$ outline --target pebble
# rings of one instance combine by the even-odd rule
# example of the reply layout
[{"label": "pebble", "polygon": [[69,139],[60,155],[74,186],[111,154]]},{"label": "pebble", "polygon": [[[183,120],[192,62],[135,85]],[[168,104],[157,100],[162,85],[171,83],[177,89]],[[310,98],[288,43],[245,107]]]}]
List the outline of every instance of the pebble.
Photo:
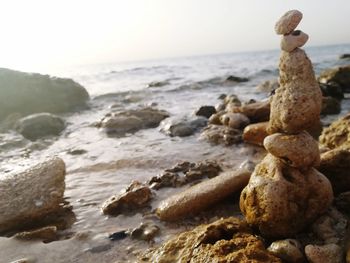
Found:
[{"label": "pebble", "polygon": [[298,25],[302,19],[303,15],[300,11],[296,10],[291,10],[287,12],[277,21],[277,23],[275,25],[275,32],[279,35],[284,35],[289,34],[294,30],[295,30]]}]

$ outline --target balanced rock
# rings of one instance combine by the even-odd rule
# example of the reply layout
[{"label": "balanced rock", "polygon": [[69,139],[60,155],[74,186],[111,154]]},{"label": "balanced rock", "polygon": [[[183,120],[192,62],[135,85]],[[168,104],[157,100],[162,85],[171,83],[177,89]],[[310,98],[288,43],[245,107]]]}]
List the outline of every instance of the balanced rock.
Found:
[{"label": "balanced rock", "polygon": [[301,12],[297,10],[291,10],[287,12],[277,21],[277,22],[275,25],[275,32],[279,35],[284,35],[289,34],[294,30],[295,30],[298,25],[302,19],[303,16]]},{"label": "balanced rock", "polygon": [[305,52],[298,48],[291,52],[282,52],[279,68],[280,68],[280,86],[276,91],[272,98],[271,103],[270,123],[267,131],[271,134],[277,132],[282,132],[290,134],[294,134],[306,129],[319,122],[319,118],[322,104],[322,94],[315,77],[312,65]]},{"label": "balanced rock", "polygon": [[295,167],[303,168],[307,168],[311,167],[318,166],[320,162],[320,156],[318,143],[306,132],[304,131],[296,135],[289,135],[278,133],[269,136],[264,139],[264,146],[268,152],[277,157],[290,166]]},{"label": "balanced rock", "polygon": [[303,46],[307,41],[309,37],[308,35],[303,32],[299,30],[294,31],[288,35],[284,35],[281,40],[281,48],[283,51],[290,52],[297,48],[299,48]]},{"label": "balanced rock", "polygon": [[295,234],[299,232],[303,229],[320,215],[325,212],[333,200],[332,186],[326,177],[313,168],[303,172],[287,165],[279,159],[268,153],[261,163],[257,165],[252,175],[248,184],[241,193],[240,202],[240,208],[248,223],[257,227],[264,236],[271,237],[287,237]]}]

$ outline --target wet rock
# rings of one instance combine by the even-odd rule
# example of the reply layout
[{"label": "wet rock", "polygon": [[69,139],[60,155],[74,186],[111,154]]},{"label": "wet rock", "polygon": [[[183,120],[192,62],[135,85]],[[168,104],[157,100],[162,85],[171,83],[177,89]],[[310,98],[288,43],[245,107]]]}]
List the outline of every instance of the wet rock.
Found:
[{"label": "wet rock", "polygon": [[316,245],[307,245],[305,248],[305,253],[307,258],[310,263],[343,263],[344,254],[341,247],[335,244],[329,244],[320,246]]},{"label": "wet rock", "polygon": [[153,240],[156,235],[160,232],[160,228],[158,226],[151,222],[147,222],[145,223],[141,223],[137,228],[130,230],[130,236],[133,238],[142,240],[149,241]]},{"label": "wet rock", "polygon": [[231,194],[243,188],[249,180],[250,172],[246,170],[238,170],[233,172],[225,172],[209,180],[204,181],[189,188],[184,191],[174,195],[163,201],[162,201],[156,211],[157,214],[161,220],[170,221],[177,220],[186,216],[197,213],[206,208],[225,198]]},{"label": "wet rock", "polygon": [[261,146],[263,145],[263,142],[265,138],[266,137],[270,134],[267,133],[268,122],[262,122],[260,123],[251,124],[247,126],[246,126],[244,130],[243,131],[243,140],[248,143],[255,144]]},{"label": "wet rock", "polygon": [[323,97],[322,100],[322,105],[321,114],[324,115],[330,115],[339,114],[341,110],[341,105],[340,101],[334,98],[330,97]]},{"label": "wet rock", "polygon": [[11,263],[33,263],[38,262],[33,258],[23,258],[13,261],[9,262]]},{"label": "wet rock", "polygon": [[65,127],[65,123],[63,119],[55,115],[48,113],[39,113],[37,114],[33,114],[18,120],[15,125],[15,129],[26,138],[33,141],[46,136],[57,136],[63,131]]},{"label": "wet rock", "polygon": [[161,87],[171,84],[167,81],[155,81],[148,84],[149,89],[150,88],[155,87]]},{"label": "wet rock", "polygon": [[83,149],[69,149],[67,152],[67,154],[74,155],[81,155],[87,153],[87,151]]},{"label": "wet rock", "polygon": [[283,35],[281,41],[281,48],[283,51],[290,52],[294,50],[303,46],[307,41],[309,37],[308,35],[303,32],[299,30],[295,31],[294,31],[287,35]]},{"label": "wet rock", "polygon": [[18,173],[6,174],[0,181],[0,233],[14,229],[18,229],[38,222],[48,214],[59,210],[63,201],[63,195],[65,188],[65,165],[62,159],[56,157],[33,166],[25,171]]},{"label": "wet rock", "polygon": [[205,117],[209,119],[212,115],[216,113],[216,110],[214,106],[202,106],[194,113],[196,114],[194,115],[201,116]]},{"label": "wet rock", "polygon": [[95,125],[99,128],[102,128],[107,134],[112,135],[120,136],[124,135],[129,132],[135,132],[141,129],[154,128],[158,126],[161,121],[169,116],[167,112],[151,108],[145,108],[141,109],[135,110],[130,110],[118,113],[109,113],[100,121]]},{"label": "wet rock", "polygon": [[320,89],[321,87],[322,95],[325,97],[330,97],[340,100],[344,99],[344,93],[340,85],[334,82],[331,82],[327,83],[319,83]]},{"label": "wet rock", "polygon": [[224,100],[224,104],[226,105],[231,104],[235,106],[241,106],[241,104],[242,104],[237,95],[233,94],[232,94],[225,96]]},{"label": "wet rock", "polygon": [[349,92],[350,90],[350,65],[346,66],[333,68],[332,69],[328,69],[322,72],[321,73],[318,79],[320,83],[327,83],[325,84],[332,82],[336,83],[340,86],[341,86],[343,91],[345,92]]},{"label": "wet rock", "polygon": [[344,192],[338,195],[335,200],[335,204],[337,208],[338,209],[343,212],[349,214],[350,214],[350,191],[346,191],[348,192]]},{"label": "wet rock", "polygon": [[268,131],[271,134],[277,132],[282,132],[290,134],[294,134],[311,127],[314,123],[319,122],[319,118],[321,110],[322,99],[322,95],[314,74],[312,65],[305,52],[299,48],[291,52],[282,52],[279,68],[280,68],[280,86],[272,97],[271,104],[271,108],[270,121]]},{"label": "wet rock", "polygon": [[323,130],[321,135],[319,139],[321,144],[330,148],[331,149],[333,149],[337,147],[350,142],[350,114],[348,114],[343,117],[339,119],[334,122],[328,127],[324,129]]},{"label": "wet rock", "polygon": [[102,206],[102,213],[110,215],[115,215],[135,209],[138,209],[144,207],[148,204],[152,197],[152,193],[148,186],[146,186],[137,181],[133,181],[124,191],[124,192],[118,195],[110,197],[108,200],[106,200]]},{"label": "wet rock", "polygon": [[15,238],[23,240],[34,240],[38,239],[41,240],[46,243],[49,242],[56,240],[57,240],[58,236],[57,231],[57,227],[55,226],[47,226],[49,227],[45,227],[29,231],[26,231],[18,233],[13,237]]},{"label": "wet rock", "polygon": [[291,10],[287,12],[277,21],[277,22],[275,25],[275,32],[279,35],[284,35],[289,34],[294,30],[295,30],[298,25],[300,22],[303,16],[301,12],[297,10]]},{"label": "wet rock", "polygon": [[228,112],[237,113],[241,113],[248,117],[252,123],[261,122],[263,122],[269,120],[270,110],[270,105],[269,101],[261,101],[254,103],[248,104],[238,107],[230,108],[232,109]]},{"label": "wet rock", "polygon": [[263,143],[266,150],[273,155],[278,158],[279,158],[288,165],[294,167],[305,168],[318,166],[320,162],[320,156],[318,143],[313,139],[311,135],[304,131],[296,135],[287,135],[279,133],[276,133],[265,138]]},{"label": "wet rock", "polygon": [[107,237],[112,241],[116,241],[121,240],[127,237],[128,236],[125,230],[121,231],[119,231],[111,234]]},{"label": "wet rock", "polygon": [[207,140],[212,143],[217,144],[231,145],[242,141],[242,133],[240,130],[231,128],[227,126],[209,124],[206,128],[204,128],[201,134],[201,138]]},{"label": "wet rock", "polygon": [[237,218],[231,217],[224,219],[220,219],[208,225],[201,225],[190,231],[182,233],[166,242],[158,248],[150,249],[138,259],[142,262],[209,262],[235,262],[247,263],[250,262],[263,262],[276,263],[282,261],[271,254],[266,250],[262,241],[250,233],[250,230],[245,222]]},{"label": "wet rock", "polygon": [[321,155],[321,161],[319,169],[321,173],[322,173],[331,181],[333,189],[336,194],[350,190],[350,173],[349,175],[350,167],[350,149],[337,148],[326,152]]},{"label": "wet rock", "polygon": [[350,58],[350,54],[343,54],[339,56],[339,59],[349,59]]},{"label": "wet rock", "polygon": [[305,262],[305,259],[302,250],[303,249],[301,245],[298,240],[294,239],[287,239],[283,240],[279,240],[272,243],[271,244],[267,249],[269,251],[277,257],[281,259],[285,262],[292,263],[301,263]]},{"label": "wet rock", "polygon": [[257,91],[263,92],[270,93],[277,89],[279,86],[278,80],[276,79],[272,80],[269,80],[265,81],[262,83],[257,87]]},{"label": "wet rock", "polygon": [[238,129],[242,129],[248,125],[249,125],[250,121],[248,117],[241,113],[226,113],[220,117],[220,120],[222,124],[227,126],[231,128]]},{"label": "wet rock", "polygon": [[248,78],[234,76],[232,75],[228,77],[227,77],[225,81],[225,83],[234,82],[238,82],[238,83],[250,81],[249,80]]},{"label": "wet rock", "polygon": [[287,237],[296,234],[302,230],[319,216],[326,211],[333,200],[333,194],[331,185],[326,177],[313,168],[306,171],[302,172],[295,168],[288,166],[279,159],[269,154],[256,166],[248,184],[241,193],[240,202],[240,208],[248,223],[257,227],[264,236],[271,237]]},{"label": "wet rock", "polygon": [[166,134],[173,137],[177,136],[180,137],[184,137],[193,135],[196,132],[201,128],[206,126],[208,122],[206,118],[202,117],[198,117],[198,118],[190,120],[186,119],[182,119],[172,118],[162,121],[160,130]]}]

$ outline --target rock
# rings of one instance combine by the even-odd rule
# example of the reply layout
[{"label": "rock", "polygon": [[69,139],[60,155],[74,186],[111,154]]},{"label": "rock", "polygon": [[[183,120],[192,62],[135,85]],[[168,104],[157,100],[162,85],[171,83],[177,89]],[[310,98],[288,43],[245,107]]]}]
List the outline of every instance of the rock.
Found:
[{"label": "rock", "polygon": [[23,258],[13,261],[9,262],[11,263],[33,263],[38,262],[33,258]]},{"label": "rock", "polygon": [[64,120],[57,116],[49,113],[39,113],[37,114],[30,115],[21,119],[17,121],[15,125],[15,129],[26,138],[33,141],[46,136],[58,136],[65,128],[65,124]]},{"label": "rock", "polygon": [[177,220],[186,216],[197,213],[206,208],[225,198],[231,194],[243,188],[248,182],[250,174],[247,170],[239,170],[232,172],[226,172],[206,181],[202,182],[191,187],[182,192],[176,194],[161,202],[156,211],[157,214],[161,220],[170,221]]},{"label": "rock", "polygon": [[307,41],[309,37],[308,35],[303,32],[299,30],[296,30],[287,35],[283,35],[281,41],[281,48],[283,51],[290,52],[294,50],[303,46]]},{"label": "rock", "polygon": [[116,196],[113,196],[106,200],[102,206],[102,212],[107,215],[117,215],[124,212],[134,209],[138,209],[144,207],[148,204],[152,197],[152,193],[150,189],[146,186],[137,181],[133,181],[122,193]]},{"label": "rock", "polygon": [[329,179],[332,184],[333,189],[336,194],[347,191],[350,191],[350,173],[349,175],[350,167],[350,149],[337,148],[326,152],[321,155],[321,161],[319,169],[321,173],[322,173]]},{"label": "rock", "polygon": [[108,238],[112,241],[116,241],[124,239],[128,236],[127,231],[123,230],[121,231],[115,232],[109,235]]},{"label": "rock", "polygon": [[319,118],[321,110],[322,98],[322,94],[314,76],[314,72],[310,61],[303,50],[297,49],[291,52],[282,52],[279,68],[280,68],[280,86],[272,97],[271,102],[271,108],[270,121],[268,131],[270,134],[280,132],[291,134],[294,134],[306,129],[319,122]]},{"label": "rock", "polygon": [[298,240],[294,239],[284,239],[286,240],[281,240],[275,241],[266,249],[272,253],[272,254],[281,259],[285,262],[292,263],[302,263],[306,261],[302,252],[302,247]]},{"label": "rock", "polygon": [[331,82],[327,83],[319,83],[320,89],[321,87],[322,95],[325,97],[330,97],[340,100],[344,99],[344,93],[340,85],[334,82]]},{"label": "rock", "polygon": [[249,125],[250,121],[248,117],[241,113],[227,113],[223,115],[222,115],[220,119],[220,120],[222,124],[234,129],[242,129],[248,125]]},{"label": "rock", "polygon": [[323,129],[322,133],[319,139],[320,143],[325,146],[329,147],[331,149],[344,145],[350,142],[350,114],[348,114],[332,123],[329,127]]},{"label": "rock", "polygon": [[335,204],[337,208],[338,209],[343,212],[349,214],[350,214],[350,191],[346,191],[348,192],[344,192],[338,195],[335,200]]},{"label": "rock", "polygon": [[207,140],[212,143],[217,144],[223,144],[228,146],[242,141],[242,133],[240,130],[231,128],[226,126],[209,124],[206,128],[204,128],[201,134],[201,138]]},{"label": "rock", "polygon": [[49,227],[45,227],[29,231],[26,231],[18,233],[13,237],[15,238],[23,240],[34,240],[36,239],[43,240],[43,242],[48,243],[46,242],[51,242],[58,239],[57,231],[57,227],[55,226],[47,226]]},{"label": "rock", "polygon": [[77,155],[81,155],[87,153],[87,150],[81,149],[69,149],[68,151],[67,149],[67,154],[73,155],[73,156]]},{"label": "rock", "polygon": [[221,120],[221,116],[225,113],[220,112],[220,113],[213,114],[209,119],[209,124],[220,125],[222,125]]},{"label": "rock", "polygon": [[44,112],[56,113],[72,111],[73,110],[80,107],[85,107],[89,96],[86,90],[79,84],[70,79],[51,77],[49,75],[45,75],[21,72],[3,68],[0,68],[0,84],[1,88],[0,93],[0,121],[8,115],[15,112],[19,113],[23,116],[35,113]]},{"label": "rock", "polygon": [[138,259],[142,262],[191,262],[195,263],[206,262],[238,262],[242,263],[257,262],[281,263],[281,260],[271,254],[266,250],[262,241],[253,235],[245,222],[233,217],[224,219],[220,219],[208,225],[201,225],[191,230],[180,234],[169,240],[159,247],[150,249]]},{"label": "rock", "polygon": [[279,159],[268,153],[261,163],[256,166],[247,186],[242,191],[240,199],[240,208],[248,223],[258,228],[263,236],[280,238],[294,235],[302,230],[319,216],[326,211],[333,200],[333,194],[331,185],[326,177],[313,168],[301,173],[298,169],[288,166]]},{"label": "rock", "polygon": [[277,89],[279,87],[279,83],[277,79],[272,79],[274,80],[269,80],[265,81],[262,83],[257,87],[257,91],[263,92],[270,93]]},{"label": "rock", "polygon": [[171,84],[167,81],[155,81],[148,84],[149,89],[150,88],[155,87],[161,87]]},{"label": "rock", "polygon": [[212,115],[216,113],[216,110],[214,106],[201,106],[195,113],[196,116],[201,116],[205,117],[209,119]]},{"label": "rock", "polygon": [[243,131],[243,140],[248,143],[255,144],[261,146],[263,145],[263,142],[265,138],[266,137],[270,134],[267,133],[268,122],[261,122],[259,123],[251,124],[245,127],[245,128]]},{"label": "rock", "polygon": [[319,82],[328,84],[332,82],[337,84],[342,88],[343,92],[349,92],[350,90],[350,65],[346,66],[333,68],[332,69],[328,69],[320,73],[319,79],[318,77]]},{"label": "rock", "polygon": [[0,233],[10,230],[24,227],[37,222],[48,214],[54,212],[59,209],[63,200],[63,196],[65,188],[65,165],[62,159],[56,157],[38,164],[22,172],[4,175],[0,182]]},{"label": "rock", "polygon": [[169,118],[161,122],[160,126],[161,126],[160,130],[166,134],[173,137],[177,136],[180,137],[184,137],[193,135],[196,132],[201,128],[206,126],[208,122],[207,118],[202,117],[198,117],[198,118],[190,120],[187,119]]},{"label": "rock", "polygon": [[310,263],[343,263],[344,254],[340,246],[339,246],[335,244],[329,244],[325,245],[321,245],[323,246],[315,245],[307,245],[305,248],[305,253],[307,258]]},{"label": "rock", "polygon": [[350,58],[350,54],[343,54],[339,56],[339,59],[349,59]]},{"label": "rock", "polygon": [[225,81],[226,85],[229,82],[238,82],[238,83],[250,81],[249,80],[248,78],[234,76],[232,75],[231,75],[227,77]]},{"label": "rock", "polygon": [[252,123],[261,122],[269,120],[270,110],[270,105],[269,101],[260,101],[262,102],[258,102],[244,105],[239,107],[235,107],[230,110],[230,112],[235,113],[241,113],[248,117]]},{"label": "rock", "polygon": [[318,142],[313,139],[307,132],[304,131],[296,135],[285,135],[280,133],[276,133],[266,137],[263,143],[266,150],[273,155],[278,158],[279,158],[289,166],[301,168],[306,169],[310,167],[318,166],[320,162],[320,154],[319,149]]},{"label": "rock", "polygon": [[145,223],[141,223],[137,228],[130,230],[130,236],[133,238],[142,240],[149,241],[153,240],[156,235],[160,232],[160,228],[158,226],[151,222],[147,222]]},{"label": "rock", "polygon": [[241,104],[242,104],[237,95],[233,94],[232,94],[225,96],[224,100],[224,104],[226,105],[231,104],[235,106],[241,106]]},{"label": "rock", "polygon": [[275,32],[279,35],[284,35],[289,34],[294,30],[295,30],[298,25],[300,22],[303,16],[301,12],[297,10],[291,10],[287,12],[277,21],[277,22],[275,25]]},{"label": "rock", "polygon": [[324,115],[330,115],[339,114],[341,110],[341,105],[340,101],[332,97],[323,97],[322,100],[322,105],[321,114]]},{"label": "rock", "polygon": [[145,108],[141,109],[135,110],[130,110],[118,113],[109,113],[100,121],[95,125],[99,128],[101,128],[109,135],[122,136],[129,132],[135,132],[141,129],[154,128],[158,126],[161,121],[169,116],[167,112],[151,108]]}]

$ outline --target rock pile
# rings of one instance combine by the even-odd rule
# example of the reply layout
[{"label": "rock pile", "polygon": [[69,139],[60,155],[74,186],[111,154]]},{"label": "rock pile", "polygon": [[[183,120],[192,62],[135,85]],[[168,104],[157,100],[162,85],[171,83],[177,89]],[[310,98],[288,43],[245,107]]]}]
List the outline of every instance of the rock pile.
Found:
[{"label": "rock pile", "polygon": [[270,135],[264,139],[264,146],[269,153],[261,163],[257,165],[246,188],[242,191],[240,199],[240,207],[248,223],[258,228],[263,235],[269,237],[287,237],[299,232],[327,210],[333,199],[332,187],[327,178],[313,167],[319,165],[320,155],[317,143],[306,130],[319,122],[322,100],[322,95],[313,70],[312,65],[306,54],[300,47],[306,43],[308,36],[299,30],[295,30],[302,18],[302,14],[296,10],[290,10],[276,23],[275,32],[282,35],[281,47],[282,51],[279,65],[280,73],[280,86],[276,91],[271,100],[270,118],[267,130]]}]

